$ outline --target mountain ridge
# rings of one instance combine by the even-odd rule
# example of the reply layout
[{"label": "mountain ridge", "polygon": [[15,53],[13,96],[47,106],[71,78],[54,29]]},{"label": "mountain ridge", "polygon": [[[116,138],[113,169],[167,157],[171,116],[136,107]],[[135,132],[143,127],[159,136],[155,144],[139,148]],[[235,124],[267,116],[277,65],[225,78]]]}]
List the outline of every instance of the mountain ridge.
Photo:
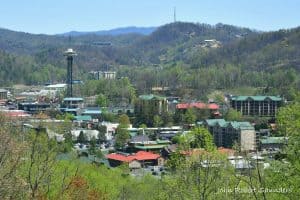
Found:
[{"label": "mountain ridge", "polygon": [[61,36],[71,36],[75,37],[79,36],[95,34],[93,35],[110,35],[114,36],[128,34],[134,33],[137,34],[145,35],[149,35],[157,29],[157,27],[141,27],[133,26],[130,26],[126,27],[120,27],[112,29],[107,30],[91,31],[72,31],[64,33],[59,34],[55,34]]}]

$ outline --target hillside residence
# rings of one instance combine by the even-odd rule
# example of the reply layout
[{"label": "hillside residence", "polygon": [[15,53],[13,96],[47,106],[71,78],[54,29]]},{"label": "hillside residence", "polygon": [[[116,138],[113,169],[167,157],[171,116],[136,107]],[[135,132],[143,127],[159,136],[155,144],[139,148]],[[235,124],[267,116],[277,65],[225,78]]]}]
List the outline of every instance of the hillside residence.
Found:
[{"label": "hillside residence", "polygon": [[203,41],[200,43],[200,45],[203,49],[204,47],[211,48],[217,48],[221,47],[222,43],[221,45],[221,42],[215,39],[207,39]]},{"label": "hillside residence", "polygon": [[279,107],[283,106],[283,98],[276,96],[232,96],[230,100],[231,107],[238,111],[243,115],[250,116],[260,116],[275,117],[277,111]]},{"label": "hillside residence", "polygon": [[209,119],[202,122],[202,126],[206,127],[213,136],[216,146],[219,147],[232,148],[235,143],[237,143],[242,151],[252,151],[256,150],[256,133],[254,127],[248,122],[225,121],[224,119]]},{"label": "hillside residence", "polygon": [[153,153],[144,151],[137,151],[139,152],[133,154],[121,153],[116,153],[108,154],[106,157],[108,160],[111,167],[115,167],[120,165],[124,163],[128,164],[129,168],[132,169],[138,169],[143,167],[152,166],[162,166],[164,163],[164,159],[158,154]]}]

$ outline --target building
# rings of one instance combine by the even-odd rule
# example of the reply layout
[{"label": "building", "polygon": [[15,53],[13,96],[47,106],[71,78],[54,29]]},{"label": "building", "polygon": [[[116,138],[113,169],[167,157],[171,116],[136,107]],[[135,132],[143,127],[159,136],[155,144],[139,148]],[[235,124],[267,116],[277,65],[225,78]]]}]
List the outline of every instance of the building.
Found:
[{"label": "building", "polygon": [[2,89],[0,89],[0,100],[4,100],[8,98],[8,90]]},{"label": "building", "polygon": [[152,125],[153,123],[153,115],[159,115],[168,111],[168,106],[166,97],[150,94],[151,95],[140,95],[135,105],[134,111],[139,119],[148,125]]},{"label": "building", "polygon": [[32,116],[23,110],[0,110],[0,112],[4,114],[4,116],[11,118],[28,118]]},{"label": "building", "polygon": [[244,175],[248,175],[250,170],[254,169],[254,165],[253,165],[251,160],[248,160],[244,158],[241,156],[229,156],[228,159],[229,163],[235,168],[235,171],[239,173]]},{"label": "building", "polygon": [[133,114],[134,112],[134,107],[130,105],[128,105],[126,106],[110,107],[107,108],[107,112],[114,114],[125,114],[129,116]]},{"label": "building", "polygon": [[115,167],[120,165],[124,163],[128,164],[129,168],[132,169],[136,169],[149,166],[162,166],[164,162],[163,163],[163,159],[159,154],[151,153],[152,152],[139,151],[140,152],[138,152],[134,154],[121,153],[123,152],[109,154],[105,157],[108,159],[110,166]]},{"label": "building", "polygon": [[149,95],[140,95],[138,100],[140,104],[139,105],[137,109],[137,111],[141,111],[142,109],[147,107],[148,108],[155,113],[160,114],[164,111],[167,111],[168,109],[167,105],[167,101],[166,97],[164,97],[156,95],[151,94]]},{"label": "building", "polygon": [[104,121],[102,122],[98,125],[104,126],[106,127],[106,131],[105,136],[106,136],[106,140],[112,140],[115,134],[116,130],[119,125],[119,123],[104,122]]},{"label": "building", "polygon": [[60,108],[62,112],[65,112],[70,113],[76,115],[78,115],[78,112],[85,107],[84,106],[83,98],[77,97],[66,97],[68,98],[64,98],[62,104]]},{"label": "building", "polygon": [[102,74],[102,78],[107,79],[115,79],[116,77],[116,72],[114,71],[103,71]]},{"label": "building", "polygon": [[91,119],[96,119],[100,118],[102,113],[101,108],[97,107],[87,107],[89,108],[85,108],[83,112],[81,114],[85,116],[90,116],[93,118]]},{"label": "building", "polygon": [[234,96],[230,98],[231,106],[231,107],[238,111],[243,115],[250,116],[258,116],[275,117],[278,109],[280,107],[283,105],[283,100],[281,97],[273,96]]},{"label": "building", "polygon": [[159,152],[164,148],[170,144],[171,142],[168,140],[163,140],[149,141],[144,140],[146,141],[140,141],[138,142],[134,141],[130,141],[129,143],[129,147],[134,151],[138,151],[142,150],[144,151]]},{"label": "building", "polygon": [[259,150],[265,152],[269,152],[269,153],[273,152],[276,153],[282,149],[287,143],[287,138],[285,137],[272,137],[264,136],[259,139]]},{"label": "building", "polygon": [[51,106],[49,103],[42,103],[32,102],[34,103],[27,102],[23,102],[25,103],[20,103],[18,104],[18,108],[19,110],[23,110],[31,114],[37,114],[41,112],[45,112],[48,108],[49,110]]},{"label": "building", "polygon": [[81,132],[83,133],[87,140],[88,141],[92,140],[92,138],[98,139],[99,131],[97,130],[81,129],[77,129],[75,130],[71,130],[72,138],[74,141],[77,140]]},{"label": "building", "polygon": [[254,127],[248,122],[225,121],[224,119],[209,119],[207,120],[206,120],[202,123],[210,132],[213,135],[214,141],[217,147],[219,147],[232,148],[236,143],[240,147],[241,151],[252,151],[256,150],[256,133]]},{"label": "building", "polygon": [[181,126],[173,126],[169,127],[156,127],[138,128],[129,128],[127,129],[132,137],[141,134],[154,134],[159,138],[164,139],[162,140],[167,140],[171,139],[177,134],[182,133],[182,129],[183,130]]},{"label": "building", "polygon": [[103,79],[116,79],[116,72],[114,71],[92,71],[88,73],[92,75],[94,79],[98,80]]},{"label": "building", "polygon": [[220,115],[219,110],[219,105],[218,105],[214,103],[210,103],[208,104],[200,102],[196,102],[192,103],[180,103],[176,105],[176,111],[181,113],[185,113],[186,110],[191,108],[196,110],[197,111],[208,111],[210,115],[214,116],[218,116]]},{"label": "building", "polygon": [[52,98],[58,97],[64,92],[67,87],[67,84],[52,84],[50,85],[46,85],[44,89],[40,90],[39,96],[46,96]]}]

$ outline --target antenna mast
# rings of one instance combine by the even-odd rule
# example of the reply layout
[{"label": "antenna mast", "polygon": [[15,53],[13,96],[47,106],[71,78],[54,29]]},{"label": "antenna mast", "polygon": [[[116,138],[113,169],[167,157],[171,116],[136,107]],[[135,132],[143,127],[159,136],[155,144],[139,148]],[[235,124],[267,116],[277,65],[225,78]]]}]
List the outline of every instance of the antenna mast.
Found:
[{"label": "antenna mast", "polygon": [[174,7],[174,24],[176,21],[176,7]]}]

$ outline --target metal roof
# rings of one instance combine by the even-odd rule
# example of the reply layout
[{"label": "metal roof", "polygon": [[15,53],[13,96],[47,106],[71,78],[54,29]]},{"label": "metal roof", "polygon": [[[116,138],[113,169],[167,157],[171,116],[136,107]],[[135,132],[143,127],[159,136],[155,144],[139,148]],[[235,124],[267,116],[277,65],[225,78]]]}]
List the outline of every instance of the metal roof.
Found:
[{"label": "metal roof", "polygon": [[234,96],[230,99],[236,101],[245,101],[249,99],[255,101],[266,101],[264,100],[269,99],[273,101],[280,101],[284,100],[280,97],[276,96]]},{"label": "metal roof", "polygon": [[140,95],[139,98],[145,100],[153,100],[151,99],[165,100],[166,98],[161,96],[150,94],[148,95]]},{"label": "metal roof", "polygon": [[252,126],[249,122],[244,122],[230,121],[226,121],[223,119],[207,119],[206,121],[205,119],[206,124],[211,127],[216,126],[225,127],[223,128],[230,126],[235,129],[248,130],[254,130],[253,124]]},{"label": "metal roof", "polygon": [[83,98],[79,97],[67,97],[62,100],[64,101],[83,101]]},{"label": "metal roof", "polygon": [[136,145],[134,146],[135,148],[144,150],[151,149],[161,149],[167,146],[168,146],[168,144],[160,145],[154,144],[156,145],[149,145],[145,146],[141,145]]},{"label": "metal roof", "polygon": [[75,116],[75,120],[80,121],[91,121],[92,120],[91,116],[87,115],[82,116],[84,115],[78,115],[80,116]]},{"label": "metal roof", "polygon": [[65,111],[68,112],[76,112],[80,109],[76,108],[66,108]]},{"label": "metal roof", "polygon": [[0,89],[0,92],[8,92],[8,90],[4,89]]},{"label": "metal roof", "polygon": [[260,142],[263,144],[279,144],[286,143],[284,142],[288,139],[285,137],[265,137],[261,139],[260,138]]},{"label": "metal roof", "polygon": [[86,110],[82,113],[85,114],[101,114],[102,113],[101,110]]}]

